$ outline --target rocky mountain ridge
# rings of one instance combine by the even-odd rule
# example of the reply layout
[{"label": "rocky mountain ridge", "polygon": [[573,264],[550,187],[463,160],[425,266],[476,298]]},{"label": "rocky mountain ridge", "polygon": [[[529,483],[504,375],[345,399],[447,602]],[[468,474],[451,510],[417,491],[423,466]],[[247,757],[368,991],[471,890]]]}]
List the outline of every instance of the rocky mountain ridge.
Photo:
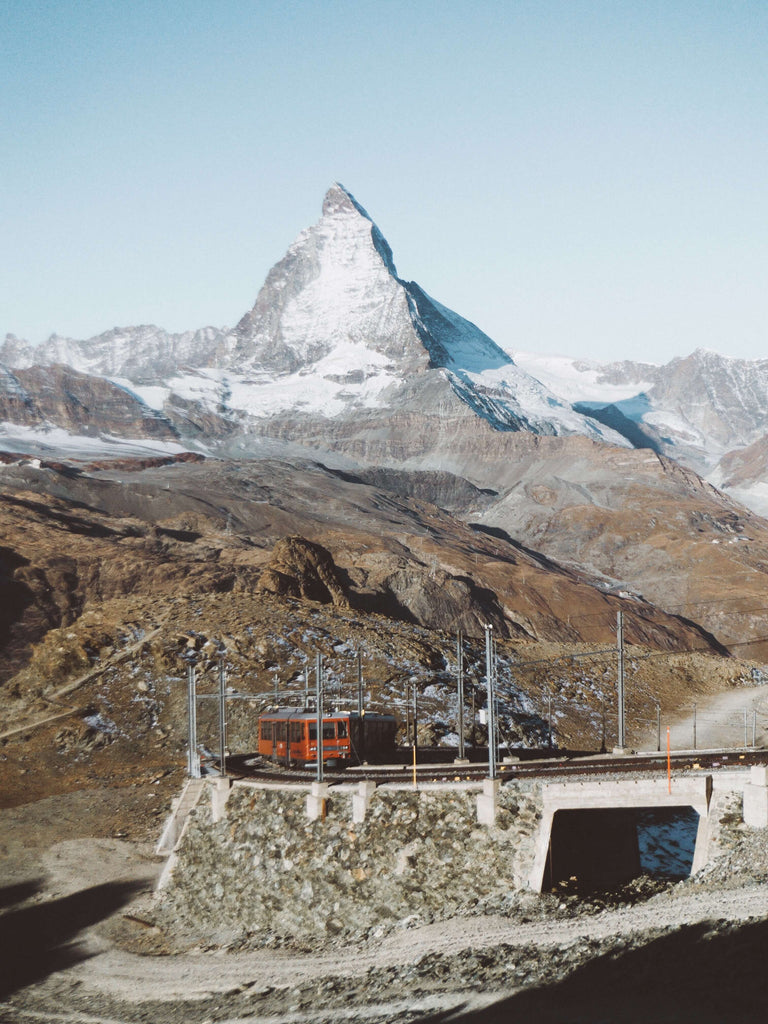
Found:
[{"label": "rocky mountain ridge", "polygon": [[[728,357],[700,348],[685,358],[676,358],[660,366],[640,362],[624,361],[604,364],[528,353],[514,352],[516,361],[579,411],[595,417],[624,435],[635,447],[648,447],[693,469],[762,515],[768,513],[765,482],[768,475],[766,463],[746,453],[754,445],[758,451],[768,435],[768,360],[746,360]],[[742,466],[737,480],[728,468],[736,461]]]},{"label": "rocky mountain ridge", "polygon": [[278,415],[311,413],[335,420],[354,417],[362,410],[409,406],[413,399],[412,378],[428,381],[431,387],[417,389],[420,402],[429,391],[436,405],[454,395],[498,429],[558,434],[581,433],[623,445],[622,437],[572,409],[527,374],[480,329],[430,297],[417,285],[399,279],[387,241],[359,203],[341,186],[335,185],[326,193],[321,221],[301,234],[269,274],[252,308],[231,332],[212,329],[172,336],[153,328],[117,329],[83,343],[56,338],[34,349],[10,337],[0,351],[0,361],[12,369],[63,362],[83,372],[105,374],[157,411],[167,414],[182,400],[229,419],[242,433],[259,432],[262,422]]},{"label": "rocky mountain ridge", "polygon": [[[108,435],[109,443],[144,436],[132,423],[165,417],[186,444],[213,449],[239,435],[279,434],[281,418],[334,420],[331,432],[345,429],[343,421],[383,409],[451,405],[448,390],[495,429],[567,436],[581,434],[614,444],[648,448],[687,465],[759,512],[768,512],[767,463],[743,451],[762,442],[768,430],[768,360],[736,360],[702,350],[662,366],[630,361],[600,364],[501,348],[478,328],[430,297],[417,284],[399,279],[390,246],[367,212],[343,186],[334,185],[325,196],[321,221],[301,233],[269,274],[253,306],[233,329],[208,327],[173,335],[153,326],[115,328],[85,342],[55,336],[35,347],[9,334],[0,349],[0,362],[12,373],[0,379],[4,423],[31,426],[29,412],[18,415],[13,402],[13,375],[34,366],[61,364],[81,373],[108,378],[138,405],[126,424],[103,423],[92,410],[88,432]],[[40,428],[60,427],[77,437],[82,425],[51,413],[34,421]],[[737,461],[739,474],[728,471]]]}]

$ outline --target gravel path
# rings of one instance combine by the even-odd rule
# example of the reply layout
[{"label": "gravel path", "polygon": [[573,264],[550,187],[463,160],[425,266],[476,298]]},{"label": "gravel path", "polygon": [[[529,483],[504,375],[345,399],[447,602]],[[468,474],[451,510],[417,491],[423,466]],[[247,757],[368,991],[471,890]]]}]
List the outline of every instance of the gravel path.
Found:
[{"label": "gravel path", "polygon": [[429,956],[453,957],[469,950],[478,951],[502,945],[511,949],[565,947],[583,940],[613,939],[711,921],[741,922],[768,918],[768,886],[755,885],[733,891],[717,892],[688,890],[655,897],[646,903],[589,916],[523,923],[496,916],[456,919],[392,934],[370,949],[337,950],[315,956],[298,956],[280,951],[262,951],[242,954],[220,953],[148,958],[112,949],[99,950],[100,940],[92,940],[91,950],[97,955],[70,970],[71,982],[113,998],[137,1001],[199,999],[240,987],[303,986],[332,976],[359,980],[372,970],[406,966]]},{"label": "gravel path", "polygon": [[[768,685],[734,689],[698,701],[696,719],[696,745],[699,750],[744,747],[744,711],[747,719],[747,743],[751,745],[752,735],[753,713],[756,713],[756,746],[765,746],[768,741]],[[687,713],[680,713],[674,720],[662,721],[662,747],[666,742],[666,729],[669,725],[672,750],[690,750],[693,744],[693,704]]]}]

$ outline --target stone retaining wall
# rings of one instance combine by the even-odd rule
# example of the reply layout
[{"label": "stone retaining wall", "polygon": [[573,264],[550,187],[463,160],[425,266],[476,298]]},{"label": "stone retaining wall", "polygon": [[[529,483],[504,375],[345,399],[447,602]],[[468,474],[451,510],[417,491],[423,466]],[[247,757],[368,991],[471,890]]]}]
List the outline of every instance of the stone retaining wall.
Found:
[{"label": "stone retaining wall", "polygon": [[360,937],[407,918],[421,923],[449,916],[473,901],[525,887],[531,870],[540,811],[539,783],[522,782],[500,788],[494,825],[477,824],[478,785],[409,788],[384,785],[372,792],[363,822],[353,823],[353,787],[331,787],[325,805],[325,817],[308,820],[306,787],[280,787],[242,783],[235,784],[223,809],[217,805],[214,785],[190,816],[171,876],[162,895],[162,910],[177,926],[215,943],[321,939],[343,934]]}]

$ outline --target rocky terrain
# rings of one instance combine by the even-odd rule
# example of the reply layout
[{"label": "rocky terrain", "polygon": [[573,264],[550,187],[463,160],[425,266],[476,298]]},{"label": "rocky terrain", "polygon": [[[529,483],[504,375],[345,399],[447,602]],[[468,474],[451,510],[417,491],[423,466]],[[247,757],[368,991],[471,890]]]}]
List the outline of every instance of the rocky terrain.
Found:
[{"label": "rocky terrain", "polygon": [[[614,706],[616,614],[623,610],[625,641],[634,652],[632,697],[638,716],[650,719],[657,699],[669,712],[696,693],[763,681],[760,667],[737,646],[731,658],[716,637],[690,619],[604,585],[574,568],[562,566],[513,541],[504,531],[470,523],[457,512],[486,508],[493,497],[450,477],[372,475],[370,483],[315,463],[198,461],[41,466],[23,462],[1,469],[3,552],[3,729],[20,728],[25,721],[61,713],[70,692],[78,706],[115,723],[112,738],[133,734],[138,723],[183,738],[180,635],[189,630],[224,641],[234,686],[268,693],[294,685],[318,652],[325,656],[333,685],[352,687],[354,654],[361,651],[375,700],[402,701],[404,682],[412,678],[442,706],[436,738],[452,731],[456,632],[465,632],[475,686],[483,685],[483,624],[494,624],[510,700],[508,727],[520,740],[533,742],[540,731],[545,700],[558,698],[560,745],[593,743],[603,704]],[[406,493],[406,484],[437,492],[454,513]],[[720,553],[708,535],[722,536],[717,523],[704,523],[703,551]],[[101,693],[112,680],[126,695],[125,702]],[[732,569],[741,546],[723,545]],[[166,703],[158,694],[170,687],[177,695]]]},{"label": "rocky terrain", "polygon": [[[79,793],[3,811],[0,859],[5,881],[0,927],[7,970],[0,998],[0,1021],[49,1021],[189,1022],[254,1020],[322,1024],[339,1021],[596,1021],[762,1020],[764,1009],[761,961],[768,911],[768,849],[763,832],[743,827],[739,807],[722,805],[715,820],[720,854],[703,874],[682,883],[662,885],[642,881],[618,894],[580,900],[562,891],[545,895],[514,893],[464,907],[450,920],[427,925],[406,917],[351,947],[347,939],[297,948],[219,951],[200,945],[183,954],[168,955],[168,935],[157,923],[148,894],[159,866],[141,835],[140,816],[110,837],[109,826],[117,807],[116,792],[106,789],[84,801]],[[129,822],[125,804],[138,809],[151,793],[141,785],[121,798],[123,821]]]}]

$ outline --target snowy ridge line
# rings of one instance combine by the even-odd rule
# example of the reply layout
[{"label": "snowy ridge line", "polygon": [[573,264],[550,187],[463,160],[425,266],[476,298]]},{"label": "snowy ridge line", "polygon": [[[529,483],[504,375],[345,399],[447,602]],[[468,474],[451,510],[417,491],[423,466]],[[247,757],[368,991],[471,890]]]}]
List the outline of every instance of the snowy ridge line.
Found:
[{"label": "snowy ridge line", "polygon": [[156,412],[172,412],[176,397],[247,428],[247,420],[292,414],[335,418],[352,417],[357,410],[389,407],[415,375],[446,371],[455,394],[496,429],[524,429],[547,433],[581,433],[617,444],[626,444],[619,434],[576,412],[518,366],[507,353],[475,325],[431,297],[416,284],[398,278],[390,246],[377,226],[350,192],[337,183],[326,193],[321,220],[301,233],[269,273],[253,307],[231,332],[208,328],[172,336],[156,327],[116,328],[83,343],[55,337],[35,349],[9,336],[0,353],[0,360],[15,366],[61,361],[83,372],[105,375]]}]

